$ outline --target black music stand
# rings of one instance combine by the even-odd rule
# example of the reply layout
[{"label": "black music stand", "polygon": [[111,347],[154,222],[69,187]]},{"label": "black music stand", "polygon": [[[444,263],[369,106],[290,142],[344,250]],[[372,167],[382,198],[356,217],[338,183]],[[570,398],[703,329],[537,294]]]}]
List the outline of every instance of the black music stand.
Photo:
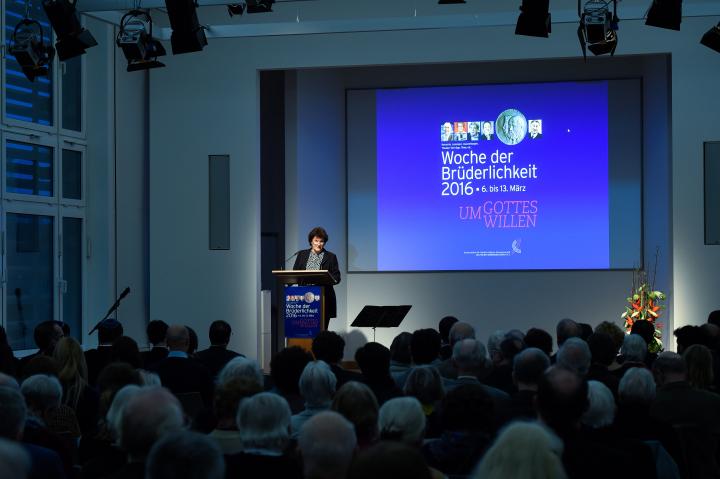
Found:
[{"label": "black music stand", "polygon": [[376,327],[387,328],[399,326],[411,308],[411,305],[387,306],[378,306],[366,305],[360,312],[350,326],[357,327],[370,327],[373,331],[373,342],[375,342]]}]

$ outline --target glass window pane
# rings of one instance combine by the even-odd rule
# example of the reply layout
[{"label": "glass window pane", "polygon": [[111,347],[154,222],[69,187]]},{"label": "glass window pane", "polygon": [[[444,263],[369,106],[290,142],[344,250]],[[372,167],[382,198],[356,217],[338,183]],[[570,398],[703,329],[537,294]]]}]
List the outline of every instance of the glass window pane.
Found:
[{"label": "glass window pane", "polygon": [[82,127],[81,119],[82,107],[81,99],[82,77],[81,73],[82,59],[81,55],[64,61],[61,87],[62,87],[61,97],[62,105],[62,128],[75,131],[81,131]]},{"label": "glass window pane", "polygon": [[6,147],[6,190],[10,193],[45,196],[53,196],[53,148],[47,146],[7,140]]},{"label": "glass window pane", "polygon": [[[53,104],[52,65],[50,65],[50,71],[47,77],[42,76],[38,77],[32,82],[26,78],[15,58],[11,55],[9,51],[5,50],[6,61],[5,59],[6,114],[7,118],[44,125],[52,125],[53,115]],[[9,47],[12,43],[12,38],[15,27],[25,16],[25,1],[10,0],[5,2],[6,8],[5,12],[6,46]],[[42,6],[42,2],[31,2],[30,17],[39,21],[43,29],[43,38],[46,45],[51,44],[51,27]]]},{"label": "glass window pane", "polygon": [[77,218],[63,217],[63,224],[62,247],[63,279],[67,284],[62,297],[62,305],[63,321],[69,325],[73,336],[79,335],[82,327],[82,219]]},{"label": "glass window pane", "polygon": [[82,152],[73,150],[62,149],[62,198],[78,200],[82,199]]},{"label": "glass window pane", "polygon": [[9,342],[14,350],[35,348],[33,333],[35,326],[41,322],[53,319],[53,242],[54,238],[53,217],[23,214],[7,213],[7,283],[6,294],[7,316],[6,328]]}]

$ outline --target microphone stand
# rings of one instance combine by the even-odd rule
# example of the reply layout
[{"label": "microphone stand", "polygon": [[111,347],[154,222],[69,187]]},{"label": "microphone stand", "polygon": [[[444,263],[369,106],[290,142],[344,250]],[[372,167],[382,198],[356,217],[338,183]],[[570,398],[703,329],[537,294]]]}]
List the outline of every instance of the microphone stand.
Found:
[{"label": "microphone stand", "polygon": [[92,333],[96,331],[102,323],[108,319],[111,314],[117,310],[120,304],[124,297],[128,295],[131,289],[128,287],[120,294],[114,303],[110,308],[106,314],[93,328],[87,335],[92,335]]}]

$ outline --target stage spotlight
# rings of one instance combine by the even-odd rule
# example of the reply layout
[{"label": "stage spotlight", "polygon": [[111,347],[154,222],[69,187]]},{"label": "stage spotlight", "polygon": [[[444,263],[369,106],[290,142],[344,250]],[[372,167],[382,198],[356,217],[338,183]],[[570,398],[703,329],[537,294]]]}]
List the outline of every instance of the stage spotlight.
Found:
[{"label": "stage spotlight", "polygon": [[518,18],[515,33],[517,35],[521,35],[541,37],[547,38],[551,30],[551,16],[549,12],[549,0],[523,0],[521,6],[519,7],[521,12]]},{"label": "stage spotlight", "polygon": [[720,22],[718,25],[713,27],[704,34],[702,38],[700,43],[716,51],[716,52],[720,52]]},{"label": "stage spotlight", "polygon": [[34,79],[39,76],[48,76],[49,72],[49,67],[54,57],[55,51],[53,47],[49,45],[45,45],[43,39],[43,30],[41,24],[36,20],[25,18],[18,23],[15,28],[12,37],[12,44],[9,49],[10,54],[14,56],[17,62],[20,66],[27,79],[34,82]]},{"label": "stage spotlight", "polygon": [[578,11],[580,18],[580,24],[578,30],[578,36],[584,58],[586,58],[586,48],[595,55],[599,55],[608,54],[613,55],[617,46],[618,36],[617,38],[618,20],[616,9],[616,0],[612,0],[613,6],[613,13],[611,14],[609,8],[610,4],[610,0],[590,0],[585,3],[582,13],[580,10],[580,2],[578,2]]},{"label": "stage spotlight", "polygon": [[203,28],[199,23],[196,10],[197,5],[194,0],[165,0],[168,15],[170,20],[172,32],[171,37],[172,54],[180,54],[201,51],[208,42]]},{"label": "stage spotlight", "polygon": [[163,56],[167,53],[160,42],[152,37],[152,20],[148,12],[141,10],[132,10],[123,16],[120,23],[120,30],[117,35],[116,42],[121,49],[128,62],[127,71],[130,72],[150,69],[166,66],[157,60],[157,56]]},{"label": "stage spotlight", "polygon": [[646,25],[662,28],[676,30],[680,31],[680,26],[682,14],[682,0],[653,0],[653,1],[646,15]]},{"label": "stage spotlight", "polygon": [[42,4],[48,18],[57,37],[57,41],[55,45],[59,59],[62,61],[84,54],[86,49],[97,45],[97,42],[89,31],[82,27],[75,8],[75,3],[71,3],[67,0],[43,0]]}]

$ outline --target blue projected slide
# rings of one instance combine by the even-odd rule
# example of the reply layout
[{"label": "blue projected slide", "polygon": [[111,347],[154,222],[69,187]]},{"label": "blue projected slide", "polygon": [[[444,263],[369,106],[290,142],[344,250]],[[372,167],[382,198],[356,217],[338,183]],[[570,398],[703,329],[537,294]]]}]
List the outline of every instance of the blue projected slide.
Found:
[{"label": "blue projected slide", "polygon": [[[353,179],[354,161],[354,134],[349,133],[349,246],[351,271],[516,270],[569,269],[606,269],[632,266],[640,258],[639,230],[626,232],[637,237],[623,241],[618,230],[627,222],[627,215],[639,212],[639,157],[633,160],[638,167],[612,166],[610,151],[609,82],[604,81],[373,90],[374,111],[360,112],[357,117],[374,130],[374,178]],[[631,193],[620,198],[611,184],[611,176],[633,185]],[[370,193],[375,196],[365,209],[359,206],[360,198]],[[349,101],[348,115],[352,114],[353,101]]]}]

